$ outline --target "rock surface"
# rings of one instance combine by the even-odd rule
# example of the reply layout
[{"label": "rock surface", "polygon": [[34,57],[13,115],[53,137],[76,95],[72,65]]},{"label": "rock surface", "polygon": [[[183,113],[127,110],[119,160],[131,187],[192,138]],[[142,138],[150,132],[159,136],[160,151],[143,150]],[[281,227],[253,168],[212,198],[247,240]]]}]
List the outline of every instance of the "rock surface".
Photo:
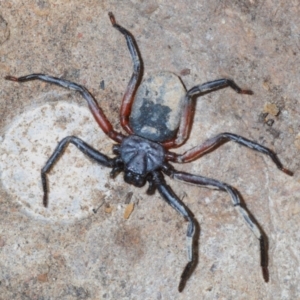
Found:
[{"label": "rock surface", "polygon": [[[299,88],[300,42],[300,4],[296,1],[156,1],[111,1],[13,0],[0,2],[0,167],[0,299],[7,299],[287,299],[300,299],[300,240],[299,235],[300,213],[300,95]],[[45,73],[80,83],[91,91],[117,130],[121,131],[118,118],[120,103],[133,69],[124,37],[111,26],[108,16],[109,11],[113,12],[118,22],[133,33],[143,58],[145,75],[161,71],[169,71],[181,77],[187,89],[197,84],[225,77],[232,78],[241,87],[253,90],[254,96],[237,94],[229,88],[205,95],[197,100],[194,122],[189,141],[175,152],[182,152],[221,132],[232,132],[256,141],[274,150],[286,167],[296,173],[290,178],[278,170],[269,158],[229,142],[196,162],[175,166],[179,169],[225,181],[239,190],[246,204],[268,237],[270,282],[263,283],[259,262],[259,244],[233,207],[227,194],[167,180],[174,190],[193,212],[200,226],[198,265],[182,293],[178,293],[177,288],[182,270],[186,263],[185,235],[187,223],[156,194],[150,197],[145,194],[146,188],[138,189],[124,184],[121,175],[115,180],[109,178],[109,170],[94,164],[71,145],[49,175],[52,207],[47,211],[43,208],[39,171],[63,135],[77,135],[104,153],[111,155],[113,142],[103,134],[89,115],[85,101],[77,93],[37,81],[20,84],[3,80],[6,75],[20,76],[32,73]],[[124,218],[127,196],[131,191],[134,210],[128,219]],[[280,110],[277,115],[268,114],[263,107],[271,103]],[[43,119],[43,108],[52,110],[52,114]],[[17,123],[19,135],[10,136]],[[25,173],[24,165],[32,169],[32,173]],[[7,182],[7,173],[13,174]],[[23,172],[25,177],[15,177]]]}]

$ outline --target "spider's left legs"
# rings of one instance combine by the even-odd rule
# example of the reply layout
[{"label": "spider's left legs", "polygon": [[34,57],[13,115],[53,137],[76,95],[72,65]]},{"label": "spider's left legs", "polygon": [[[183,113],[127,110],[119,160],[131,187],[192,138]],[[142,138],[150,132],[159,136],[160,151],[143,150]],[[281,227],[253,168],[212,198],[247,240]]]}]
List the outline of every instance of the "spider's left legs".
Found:
[{"label": "spider's left legs", "polygon": [[166,202],[170,205],[189,222],[187,232],[187,246],[188,262],[181,276],[181,279],[178,287],[179,293],[183,290],[186,281],[189,277],[193,271],[196,263],[196,258],[194,254],[194,241],[195,235],[196,223],[191,212],[178,197],[166,183],[161,173],[153,172],[153,178],[154,184],[162,197]]},{"label": "spider's left legs", "polygon": [[204,187],[216,189],[227,192],[230,196],[234,206],[238,211],[243,218],[243,219],[248,226],[259,241],[260,243],[260,252],[261,266],[264,279],[267,283],[269,279],[268,268],[267,241],[267,240],[263,232],[256,223],[243,205],[238,192],[231,186],[227,184],[214,179],[209,178],[201,176],[178,171],[170,167],[166,167],[164,172],[172,178],[189,183]]},{"label": "spider's left legs", "polygon": [[120,112],[120,122],[122,126],[128,134],[133,134],[133,131],[129,123],[129,118],[131,111],[131,109],[135,94],[141,78],[142,74],[142,61],[135,41],[133,36],[128,30],[117,24],[113,14],[110,12],[109,14],[110,20],[114,28],[116,28],[119,32],[123,34],[126,40],[129,51],[132,59],[133,65],[133,72],[124,95],[123,98],[121,107]]},{"label": "spider's left legs", "polygon": [[284,167],[278,158],[275,152],[274,152],[268,148],[261,145],[255,142],[238,135],[230,133],[225,132],[221,133],[214,137],[205,141],[204,143],[194,147],[182,154],[179,154],[170,152],[169,160],[175,162],[180,163],[184,163],[189,162],[198,158],[213,150],[215,148],[219,146],[228,141],[233,141],[241,145],[251,149],[269,156],[279,169],[288,175],[292,176],[294,174]]},{"label": "spider's left legs", "polygon": [[195,96],[201,96],[201,94],[212,92],[226,87],[230,87],[238,93],[241,94],[246,94],[251,95],[254,93],[250,90],[241,89],[233,80],[224,78],[225,79],[219,79],[195,86],[186,92],[185,101],[182,112],[179,129],[175,138],[171,140],[164,143],[163,145],[167,148],[177,147],[181,145],[185,142],[188,137],[190,131],[191,125],[193,118],[194,107],[193,98]]}]

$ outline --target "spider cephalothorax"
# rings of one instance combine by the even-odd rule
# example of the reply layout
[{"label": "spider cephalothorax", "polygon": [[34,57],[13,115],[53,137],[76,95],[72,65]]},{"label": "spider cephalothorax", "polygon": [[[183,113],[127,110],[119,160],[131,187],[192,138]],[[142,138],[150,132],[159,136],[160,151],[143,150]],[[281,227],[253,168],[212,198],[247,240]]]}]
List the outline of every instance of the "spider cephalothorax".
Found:
[{"label": "spider cephalothorax", "polygon": [[[160,144],[153,142],[141,137],[135,135],[131,135],[125,138],[124,138],[120,146],[117,151],[119,151],[121,159],[124,165],[124,178],[125,182],[132,184],[138,187],[142,186],[146,183],[146,179],[149,174],[154,171],[159,170],[163,164],[165,159],[165,153],[164,149]],[[116,147],[114,149],[116,152]]]},{"label": "spider cephalothorax", "polygon": [[246,208],[242,205],[240,196],[236,189],[227,184],[217,180],[183,172],[177,170],[168,162],[179,163],[184,163],[192,161],[202,156],[228,141],[233,141],[239,144],[269,156],[279,169],[287,174],[292,175],[290,171],[284,168],[273,151],[257,143],[237,135],[229,133],[221,133],[199,145],[181,154],[169,151],[169,149],[181,146],[188,138],[193,119],[193,105],[195,97],[205,93],[226,87],[230,87],[238,93],[251,95],[252,91],[240,89],[231,79],[221,79],[197,85],[186,91],[178,77],[173,73],[163,72],[149,77],[139,85],[142,75],[142,61],[137,47],[133,37],[129,31],[117,24],[112,13],[108,13],[113,26],[124,35],[133,61],[133,73],[122,101],[120,113],[120,122],[128,136],[114,130],[111,124],[89,91],[81,85],[62,79],[42,74],[33,74],[20,77],[6,76],[7,80],[22,82],[33,80],[40,80],[78,91],[86,100],[95,119],[105,134],[118,144],[113,146],[113,151],[116,156],[111,158],[93,148],[80,139],[74,136],[69,136],[61,140],[41,171],[42,184],[44,193],[43,203],[46,208],[48,204],[48,193],[47,174],[70,142],[86,155],[103,166],[112,168],[111,175],[113,177],[124,171],[124,181],[140,188],[148,181],[149,185],[147,193],[152,194],[156,189],[165,201],[169,204],[188,221],[187,238],[188,262],[182,274],[178,290],[182,291],[188,278],[192,273],[197,263],[195,248],[195,229],[197,223],[191,212],[166,183],[164,179],[164,174],[181,181],[204,187],[211,187],[228,193],[234,205],[238,210],[246,223],[260,242],[261,258],[261,265],[264,279],[268,282],[268,264],[266,239],[262,231],[251,216]]}]

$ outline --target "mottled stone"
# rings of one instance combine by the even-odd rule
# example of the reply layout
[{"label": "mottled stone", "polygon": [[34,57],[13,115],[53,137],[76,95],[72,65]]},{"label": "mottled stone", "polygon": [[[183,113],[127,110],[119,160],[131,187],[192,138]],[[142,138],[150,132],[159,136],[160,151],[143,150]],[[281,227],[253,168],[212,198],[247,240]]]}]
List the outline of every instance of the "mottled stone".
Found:
[{"label": "mottled stone", "polygon": [[130,120],[130,124],[136,134],[143,137],[157,142],[161,142],[169,140],[174,137],[179,126],[180,117],[182,112],[182,108],[186,91],[181,81],[176,75],[169,72],[161,72],[157,74],[151,75],[144,79],[137,91],[133,105]]},{"label": "mottled stone", "polygon": [[[238,189],[245,203],[268,237],[270,283],[264,283],[260,268],[259,243],[234,209],[227,194],[184,184],[167,178],[167,182],[193,213],[200,226],[198,252],[199,261],[182,294],[177,291],[180,275],[186,263],[185,235],[187,223],[155,193],[152,197],[145,194],[147,187],[140,189],[124,184],[121,173],[115,180],[109,178],[109,170],[93,163],[72,146],[68,147],[56,166],[49,174],[52,197],[48,211],[43,208],[39,170],[69,127],[73,126],[72,134],[78,135],[96,148],[109,155],[114,142],[104,135],[89,114],[84,101],[77,93],[36,81],[22,84],[0,80],[0,144],[6,143],[11,129],[17,120],[46,105],[61,107],[61,102],[76,106],[73,117],[79,119],[79,125],[70,115],[71,109],[61,111],[61,118],[39,136],[48,118],[40,120],[35,131],[24,131],[8,150],[12,152],[18,149],[19,158],[2,152],[1,160],[7,158],[5,170],[1,162],[0,207],[0,299],[162,299],[166,300],[223,299],[300,299],[300,242],[299,238],[300,150],[297,143],[300,124],[299,85],[300,80],[299,23],[299,4],[295,1],[154,1],[100,1],[96,0],[70,1],[11,0],[0,2],[0,9],[3,20],[0,27],[0,45],[0,78],[10,75],[19,76],[35,72],[41,72],[71,80],[88,87],[117,130],[121,131],[118,118],[121,100],[132,72],[132,65],[124,37],[112,27],[107,14],[112,10],[118,22],[133,33],[143,58],[145,75],[167,71],[183,77],[187,89],[205,82],[225,77],[233,78],[240,87],[253,90],[254,96],[240,95],[228,88],[197,98],[192,130],[188,142],[176,151],[181,153],[223,131],[239,134],[259,142],[275,151],[283,164],[294,172],[294,177],[289,177],[279,171],[268,158],[230,142],[198,160],[184,165],[174,165],[177,169],[222,180]],[[258,118],[264,111],[264,103],[271,103],[280,109],[280,114],[273,117],[272,128]],[[135,208],[129,219],[124,219],[126,195],[133,191]],[[27,172],[29,166],[31,173],[22,181],[11,176],[9,190],[3,176],[9,172]],[[70,209],[74,200],[78,204],[73,217]],[[47,144],[43,141],[56,134],[56,138]],[[28,213],[33,208],[45,211],[42,219],[38,210]],[[64,204],[67,214],[61,214]]]}]

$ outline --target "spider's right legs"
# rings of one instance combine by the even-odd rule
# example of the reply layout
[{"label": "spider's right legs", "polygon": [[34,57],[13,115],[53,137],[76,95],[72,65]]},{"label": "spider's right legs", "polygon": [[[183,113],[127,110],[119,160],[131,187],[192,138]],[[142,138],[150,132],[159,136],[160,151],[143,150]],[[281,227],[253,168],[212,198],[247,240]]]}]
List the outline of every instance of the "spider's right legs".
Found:
[{"label": "spider's right legs", "polygon": [[110,20],[114,28],[116,28],[119,32],[123,34],[126,40],[129,51],[132,59],[133,65],[133,71],[132,76],[128,84],[127,88],[123,97],[122,104],[120,112],[120,122],[122,126],[128,134],[133,134],[133,131],[129,123],[129,117],[131,112],[131,108],[138,85],[142,75],[142,61],[135,41],[133,36],[129,31],[118,24],[116,22],[113,14],[110,12],[109,14]]},{"label": "spider's right legs", "polygon": [[61,140],[41,171],[41,175],[43,191],[43,203],[46,208],[48,204],[48,191],[47,174],[53,166],[57,161],[69,143],[71,143],[76,146],[79,150],[92,159],[99,163],[100,165],[113,168],[115,167],[115,160],[110,158],[96,150],[80,139],[74,136],[69,136]]},{"label": "spider's right legs", "polygon": [[227,184],[214,179],[209,178],[201,176],[178,171],[172,168],[168,167],[165,170],[166,174],[170,176],[171,178],[204,187],[216,189],[227,192],[230,196],[234,206],[238,211],[243,218],[243,219],[248,226],[259,241],[260,243],[260,252],[261,266],[264,280],[267,282],[269,281],[268,269],[267,241],[265,235],[256,223],[252,218],[245,207],[242,206],[241,200],[239,195],[237,191],[231,186]]},{"label": "spider's right legs", "polygon": [[50,76],[43,74],[32,74],[20,77],[8,76],[4,79],[17,82],[24,82],[34,80],[40,80],[45,82],[50,83],[69,89],[77,91],[87,100],[90,109],[96,121],[99,125],[105,134],[115,141],[119,143],[123,140],[124,136],[122,134],[115,131],[96,101],[89,91],[84,87],[80,85],[67,80],[61,79],[56,77]]},{"label": "spider's right legs", "polygon": [[188,137],[190,130],[193,117],[193,109],[194,105],[192,100],[194,96],[198,95],[199,96],[202,94],[215,91],[226,87],[230,87],[238,93],[241,94],[246,94],[251,95],[254,93],[250,90],[241,89],[233,80],[226,79],[220,79],[212,81],[202,84],[196,86],[190,89],[186,94],[186,96],[179,127],[178,132],[175,138],[171,140],[164,143],[163,145],[168,148],[178,147],[184,143]]}]

